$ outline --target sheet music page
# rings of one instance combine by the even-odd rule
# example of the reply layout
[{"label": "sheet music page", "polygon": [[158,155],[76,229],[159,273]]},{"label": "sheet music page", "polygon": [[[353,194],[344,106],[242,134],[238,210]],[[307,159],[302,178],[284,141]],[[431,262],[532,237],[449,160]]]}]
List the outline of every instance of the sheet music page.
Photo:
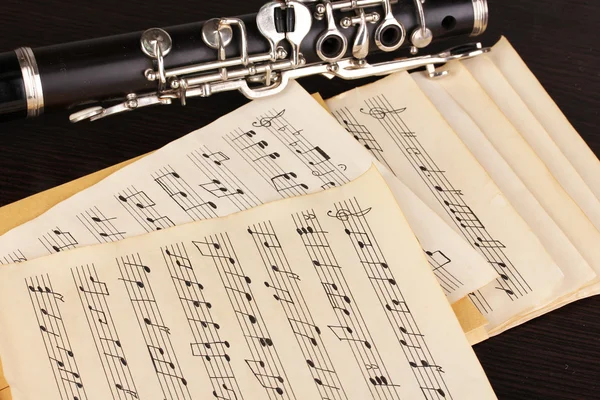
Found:
[{"label": "sheet music page", "polygon": [[[292,83],[285,93],[271,98],[253,102],[123,169],[93,187],[70,198],[35,220],[11,231],[0,238],[0,263],[17,262],[89,244],[110,242],[192,221],[226,215],[278,199],[301,195],[342,185],[359,176],[370,167],[374,158],[350,138],[331,116],[297,83]],[[452,302],[496,278],[493,268],[481,269],[482,260],[458,237],[429,209],[412,200],[402,201],[402,206],[418,232],[440,232],[434,235],[428,233],[419,237],[424,250],[432,254],[432,268],[441,268],[437,273]]]},{"label": "sheet music page", "polygon": [[527,66],[506,38],[502,37],[488,56],[494,63],[545,129],[594,193],[596,197],[600,199],[600,162],[596,156],[574,128],[560,109]]},{"label": "sheet music page", "polygon": [[[597,231],[583,213],[543,166],[537,157],[491,100],[463,67],[459,64],[450,63],[446,68],[451,68],[450,75],[443,80],[432,80],[420,73],[411,74],[414,80],[428,97],[519,213],[528,224],[560,267],[565,277],[563,283],[556,293],[556,297],[568,296],[583,286],[593,281],[598,270]],[[506,141],[510,149],[501,144],[497,148],[487,132],[492,132],[498,136],[497,142]],[[454,82],[451,90],[441,81]],[[463,97],[457,92],[460,84],[465,92]],[[457,101],[460,96],[465,103]],[[514,157],[509,153],[514,150]]]},{"label": "sheet music page", "polygon": [[386,165],[418,196],[471,244],[498,273],[499,278],[481,290],[470,294],[471,300],[490,322],[488,329],[492,330],[511,318],[549,300],[562,278],[562,273],[529,227],[513,208],[485,171],[436,110],[407,72],[392,75],[377,82],[348,92],[326,101],[332,112],[352,136],[367,147],[378,160]]},{"label": "sheet music page", "polygon": [[574,167],[553,140],[510,84],[504,77],[502,73],[487,55],[482,55],[462,63],[503,113],[508,120],[527,142],[554,177],[582,210],[596,228],[600,229],[600,201],[590,189]]},{"label": "sheet music page", "polygon": [[15,400],[43,399],[47,400],[142,399],[382,399],[496,399],[495,395],[429,267],[420,246],[380,174],[374,168],[351,184],[318,194],[279,201],[220,219],[206,220],[113,243],[73,250],[0,269],[0,351]]}]

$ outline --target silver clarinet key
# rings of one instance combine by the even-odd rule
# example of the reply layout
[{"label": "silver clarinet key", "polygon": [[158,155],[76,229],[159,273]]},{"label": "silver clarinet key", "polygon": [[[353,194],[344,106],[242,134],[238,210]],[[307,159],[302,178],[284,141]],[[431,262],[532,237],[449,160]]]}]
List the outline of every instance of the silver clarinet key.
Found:
[{"label": "silver clarinet key", "polygon": [[286,33],[286,38],[290,44],[292,49],[292,61],[294,66],[300,65],[300,50],[302,42],[311,30],[312,24],[312,15],[309,9],[305,5],[298,1],[287,1],[287,13],[294,12],[294,19],[295,23],[294,30]]},{"label": "silver clarinet key", "polygon": [[280,42],[286,38],[286,32],[278,32],[275,19],[276,10],[281,9],[281,3],[274,1],[266,4],[261,8],[257,14],[256,19],[257,25],[260,32],[269,42],[271,49],[271,59],[276,61],[277,55],[277,48]]}]

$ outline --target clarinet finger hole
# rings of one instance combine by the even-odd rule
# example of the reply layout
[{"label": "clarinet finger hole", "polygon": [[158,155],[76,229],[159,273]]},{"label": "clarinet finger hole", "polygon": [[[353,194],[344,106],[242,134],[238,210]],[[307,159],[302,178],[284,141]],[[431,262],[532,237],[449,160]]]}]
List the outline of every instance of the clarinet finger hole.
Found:
[{"label": "clarinet finger hole", "polygon": [[322,41],[321,47],[321,51],[324,56],[328,58],[334,59],[341,55],[344,50],[344,45],[343,41],[340,37],[335,35],[331,35],[326,38]]},{"label": "clarinet finger hole", "polygon": [[396,25],[390,25],[386,27],[381,31],[381,37],[380,39],[382,44],[387,47],[395,47],[402,38],[402,32],[400,27]]},{"label": "clarinet finger hole", "polygon": [[446,31],[450,31],[454,29],[455,28],[457,23],[456,19],[452,16],[446,16],[442,21],[442,26]]}]

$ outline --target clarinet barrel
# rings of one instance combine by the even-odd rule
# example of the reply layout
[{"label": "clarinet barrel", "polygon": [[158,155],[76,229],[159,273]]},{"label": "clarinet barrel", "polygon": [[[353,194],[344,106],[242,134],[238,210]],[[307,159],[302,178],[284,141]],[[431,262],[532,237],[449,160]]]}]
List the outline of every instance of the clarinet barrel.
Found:
[{"label": "clarinet barrel", "polygon": [[[168,104],[175,99],[185,104],[185,97],[207,96],[220,91],[237,89],[251,99],[275,92],[275,87],[286,80],[320,73],[335,72],[347,62],[364,62],[374,53],[390,53],[390,60],[395,58],[394,53],[404,49],[411,49],[411,55],[426,54],[427,45],[450,38],[478,36],[486,30],[488,14],[486,0],[346,0],[325,0],[318,2],[281,1],[268,3],[257,13],[234,18],[217,19],[165,28],[31,49],[23,48],[0,54],[0,120],[37,116],[45,111],[103,104],[126,100],[120,111],[150,104]],[[75,116],[74,120],[105,116],[106,109],[93,107],[82,115]],[[254,89],[258,83],[262,88]]]}]

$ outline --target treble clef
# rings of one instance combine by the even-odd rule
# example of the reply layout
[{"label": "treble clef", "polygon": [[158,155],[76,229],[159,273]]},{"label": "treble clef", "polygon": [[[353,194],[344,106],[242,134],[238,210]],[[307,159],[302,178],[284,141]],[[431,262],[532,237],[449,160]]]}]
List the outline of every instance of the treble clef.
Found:
[{"label": "treble clef", "polygon": [[344,222],[348,221],[350,217],[354,216],[355,217],[362,217],[366,215],[370,212],[372,208],[370,206],[370,208],[356,212],[350,212],[349,210],[343,209],[338,210],[334,213],[332,210],[328,211],[327,215],[330,217],[338,219],[340,221]]},{"label": "treble clef", "polygon": [[380,120],[384,119],[388,114],[399,114],[405,111],[407,109],[405,108],[398,109],[392,110],[388,110],[384,108],[380,107],[374,107],[368,110],[368,112],[363,108],[360,109],[360,112],[364,114],[369,115],[374,118]]},{"label": "treble clef", "polygon": [[272,121],[283,116],[285,114],[286,110],[284,109],[278,113],[274,116],[270,117],[264,117],[259,120],[259,122],[253,122],[252,126],[257,127],[267,127],[267,128],[272,126]]}]

